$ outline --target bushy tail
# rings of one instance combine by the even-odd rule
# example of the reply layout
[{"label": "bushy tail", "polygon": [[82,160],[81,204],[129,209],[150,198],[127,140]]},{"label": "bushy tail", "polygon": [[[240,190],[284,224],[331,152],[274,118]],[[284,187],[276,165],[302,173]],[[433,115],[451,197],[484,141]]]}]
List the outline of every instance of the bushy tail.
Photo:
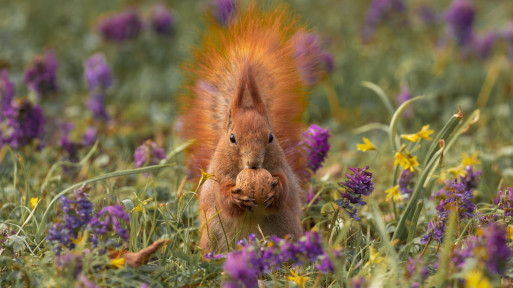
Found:
[{"label": "bushy tail", "polygon": [[309,61],[306,56],[295,57],[294,41],[290,41],[293,35],[304,29],[298,25],[297,19],[283,6],[273,7],[266,12],[262,11],[253,3],[236,17],[229,23],[227,28],[212,25],[206,35],[201,46],[194,51],[194,60],[185,67],[188,72],[186,91],[180,98],[182,109],[180,134],[188,139],[196,139],[195,143],[188,149],[187,162],[191,176],[198,176],[199,168],[207,169],[222,133],[226,115],[238,84],[242,70],[249,63],[269,115],[274,132],[284,151],[289,164],[299,179],[304,180],[307,175],[304,158],[298,147],[304,127],[301,120],[305,107],[305,87],[300,78],[297,67],[305,66],[303,62]]}]

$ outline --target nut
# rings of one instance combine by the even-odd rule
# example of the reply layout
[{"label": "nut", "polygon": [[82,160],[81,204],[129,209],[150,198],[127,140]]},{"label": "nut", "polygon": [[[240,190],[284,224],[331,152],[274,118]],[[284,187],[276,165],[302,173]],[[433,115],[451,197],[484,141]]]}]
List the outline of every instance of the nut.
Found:
[{"label": "nut", "polygon": [[268,170],[262,168],[256,169],[252,169],[248,168],[241,171],[238,175],[236,181],[236,187],[240,188],[245,195],[251,197],[255,200],[255,204],[260,205],[264,205],[267,196],[272,188],[271,184],[274,179]]}]

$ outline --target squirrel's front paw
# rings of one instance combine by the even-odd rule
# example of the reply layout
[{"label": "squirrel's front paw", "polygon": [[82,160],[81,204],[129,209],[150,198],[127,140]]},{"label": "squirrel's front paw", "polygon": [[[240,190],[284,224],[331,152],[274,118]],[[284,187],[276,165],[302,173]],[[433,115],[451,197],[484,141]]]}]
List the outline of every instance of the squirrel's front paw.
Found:
[{"label": "squirrel's front paw", "polygon": [[272,207],[273,204],[276,199],[277,194],[279,186],[278,187],[279,181],[279,177],[273,177],[273,181],[271,183],[271,189],[266,198],[264,202],[266,206],[265,207],[267,208]]},{"label": "squirrel's front paw", "polygon": [[231,193],[232,200],[236,206],[237,206],[242,209],[246,209],[250,211],[251,212],[253,212],[253,207],[257,206],[254,201],[256,200],[252,198],[242,194],[243,190],[239,188],[235,188],[231,190],[232,194]]}]

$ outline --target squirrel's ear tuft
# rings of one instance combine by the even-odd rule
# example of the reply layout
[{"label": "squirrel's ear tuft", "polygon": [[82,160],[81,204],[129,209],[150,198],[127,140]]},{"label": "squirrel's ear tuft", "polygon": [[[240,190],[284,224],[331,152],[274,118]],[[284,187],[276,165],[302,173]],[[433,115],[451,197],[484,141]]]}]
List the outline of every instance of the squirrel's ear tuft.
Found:
[{"label": "squirrel's ear tuft", "polygon": [[259,90],[250,67],[249,65],[245,65],[241,71],[239,81],[238,79],[236,94],[233,100],[231,109],[236,109],[244,107],[244,96],[247,90],[250,96],[252,104],[251,108],[255,109],[259,114],[266,115],[265,105],[260,95]]}]

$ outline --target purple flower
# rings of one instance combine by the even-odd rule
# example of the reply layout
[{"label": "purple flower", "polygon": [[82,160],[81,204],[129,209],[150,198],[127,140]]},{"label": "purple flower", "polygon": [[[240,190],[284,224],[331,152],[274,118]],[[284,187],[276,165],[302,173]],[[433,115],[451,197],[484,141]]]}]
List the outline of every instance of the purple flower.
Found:
[{"label": "purple flower", "polygon": [[406,10],[406,6],[402,0],[373,0],[369,6],[367,10],[364,27],[362,33],[362,39],[363,43],[368,43],[370,39],[374,34],[377,26],[379,22],[388,20],[396,16],[393,14],[398,14],[402,13]]},{"label": "purple flower", "polygon": [[55,258],[57,266],[61,269],[70,271],[68,270],[72,269],[72,271],[74,271],[73,275],[76,277],[82,272],[82,256],[74,253],[68,252],[68,253],[60,255],[59,255]]},{"label": "purple flower", "polygon": [[[166,158],[165,152],[163,148],[158,148],[156,144],[152,140],[148,140],[143,144],[135,149],[134,156],[135,161],[134,163],[137,168],[143,167],[145,165],[155,165],[159,163],[159,161]],[[148,173],[144,173],[145,177],[149,175]]]},{"label": "purple flower", "polygon": [[117,43],[119,44],[124,42],[127,40],[131,40],[137,38],[143,28],[143,23],[138,13],[132,8],[128,8],[123,11],[102,19],[98,22],[97,29],[98,31],[105,41]]},{"label": "purple flower", "polygon": [[413,191],[413,187],[414,185],[413,178],[415,177],[415,173],[408,169],[407,169],[402,172],[402,173],[399,180],[399,191],[407,200]]},{"label": "purple flower", "polygon": [[332,55],[321,47],[319,39],[317,35],[303,31],[299,31],[290,40],[294,45],[295,49],[294,52],[294,56],[296,60],[298,71],[303,82],[308,86],[313,86],[319,81],[324,74],[332,72],[334,67],[334,60]]},{"label": "purple flower", "polygon": [[63,123],[60,128],[63,134],[63,135],[59,142],[59,146],[64,149],[67,153],[65,160],[75,163],[79,160],[78,154],[78,150],[80,146],[80,144],[75,142],[73,142],[69,139],[69,135],[72,130],[73,130],[74,126],[74,124],[69,122],[70,123]]},{"label": "purple flower", "polygon": [[513,189],[509,187],[507,187],[507,189],[503,191],[502,190],[498,192],[498,198],[494,201],[496,205],[499,205],[498,209],[499,208],[505,210],[505,216],[513,216]]},{"label": "purple flower", "polygon": [[95,141],[96,139],[97,129],[93,126],[88,126],[86,130],[82,137],[84,147],[88,147],[92,145]]},{"label": "purple flower", "polygon": [[79,278],[78,276],[78,282],[77,280],[75,288],[99,288],[101,287],[97,285],[86,277],[84,274],[80,274]]},{"label": "purple flower", "polygon": [[350,217],[357,220],[361,218],[357,217],[355,204],[366,205],[366,201],[363,201],[362,196],[368,196],[372,193],[374,189],[372,181],[372,173],[368,172],[369,167],[364,168],[348,168],[353,174],[346,174],[346,176],[349,180],[339,183],[340,187],[345,187],[345,191],[340,194],[342,198],[335,201],[338,206],[342,208],[348,213]]},{"label": "purple flower", "polygon": [[508,245],[506,227],[498,223],[493,223],[483,228],[483,233],[485,238],[485,242],[487,250],[487,255],[485,263],[486,268],[490,273],[495,274],[503,275],[508,267],[512,253],[511,249]]},{"label": "purple flower", "polygon": [[[404,84],[401,86],[401,90],[396,99],[398,104],[401,104],[411,99],[411,93],[410,93],[407,85]],[[413,115],[413,111],[412,111],[411,107],[407,107],[405,111],[403,113],[404,116],[409,118],[410,117]]]},{"label": "purple flower", "polygon": [[128,229],[123,229],[121,220],[128,224],[129,222],[129,216],[124,210],[122,205],[115,205],[113,206],[106,206],[98,213],[92,219],[89,224],[94,231],[93,240],[93,247],[96,247],[98,243],[98,236],[107,234],[109,230],[113,229],[125,242],[128,241],[129,233]]},{"label": "purple flower", "polygon": [[481,174],[481,171],[474,171],[474,167],[471,165],[469,165],[465,167],[466,175],[465,177],[460,176],[460,182],[464,185],[467,190],[477,188],[479,183],[479,178]]},{"label": "purple flower", "polygon": [[460,46],[464,46],[470,42],[472,38],[473,32],[473,24],[474,20],[475,12],[474,6],[472,2],[468,0],[454,0],[451,5],[445,13],[445,18],[447,23],[448,30],[452,37],[454,37]]},{"label": "purple flower", "polygon": [[227,256],[224,254],[214,254],[214,252],[212,251],[210,252],[209,253],[204,255],[205,258],[209,260],[214,260],[225,259]]},{"label": "purple flower", "polygon": [[491,51],[495,43],[497,38],[497,34],[496,33],[492,31],[483,35],[477,36],[472,37],[472,43],[474,50],[474,51],[481,59],[485,59],[489,57]]},{"label": "purple flower", "polygon": [[339,184],[342,186],[345,186],[347,189],[355,194],[360,195],[368,196],[372,193],[374,189],[372,181],[372,173],[368,171],[369,167],[364,168],[348,168],[353,174],[346,174],[346,177],[350,179],[346,181]]},{"label": "purple flower", "polygon": [[[409,257],[406,263],[407,278],[410,279],[414,276],[416,275],[416,271],[420,265],[420,277],[421,275],[420,281],[421,283],[427,278],[428,274],[428,270],[425,264],[422,260],[420,256],[418,256],[415,258]],[[420,283],[418,282],[413,282],[412,285],[414,287],[420,287]]]},{"label": "purple flower", "polygon": [[436,12],[432,11],[434,10],[426,4],[425,5],[424,3],[419,6],[417,10],[417,14],[424,24],[429,25],[434,23],[438,20],[438,16]]},{"label": "purple flower", "polygon": [[367,286],[365,285],[366,281],[365,278],[361,276],[356,276],[351,279],[351,287],[354,288],[364,288]]},{"label": "purple flower", "polygon": [[9,81],[8,76],[8,72],[4,68],[0,75],[0,97],[1,101],[0,114],[0,120],[4,120],[6,117],[10,117],[16,114],[16,110],[15,112],[13,103],[15,96],[15,88],[13,83]]},{"label": "purple flower", "polygon": [[72,241],[78,237],[80,231],[83,231],[89,223],[92,217],[92,210],[93,206],[91,202],[87,199],[86,192],[88,188],[84,186],[79,189],[74,191],[75,197],[75,201],[63,196],[59,198],[64,213],[63,217],[64,219],[64,223],[57,223],[49,229],[49,233],[47,240],[58,245],[54,246],[55,254],[60,254],[62,246],[72,250],[75,246]]},{"label": "purple flower", "polygon": [[227,26],[232,19],[236,16],[237,12],[237,4],[235,0],[211,0],[209,3],[209,8],[215,17],[217,21],[220,25]]},{"label": "purple flower", "polygon": [[330,136],[329,131],[329,127],[325,130],[318,126],[313,123],[303,134],[303,138],[301,144],[305,146],[307,151],[307,160],[308,166],[314,174],[321,166],[325,159],[330,148],[329,139]]},{"label": "purple flower", "polygon": [[6,131],[2,131],[2,144],[9,144],[14,148],[18,148],[29,144],[33,141],[40,138],[42,134],[45,121],[42,111],[38,105],[33,105],[28,99],[24,98],[19,101],[13,102],[12,110],[5,111],[4,115],[7,118],[3,120],[7,129]]},{"label": "purple flower", "polygon": [[223,287],[227,288],[236,287],[243,287],[252,288],[257,287],[257,277],[259,272],[257,268],[253,266],[253,262],[256,257],[254,252],[245,249],[241,251],[237,251],[230,253],[224,265],[225,275],[229,278],[223,282]]},{"label": "purple flower", "polygon": [[99,89],[102,93],[106,89],[112,86],[113,80],[112,82],[111,70],[106,62],[105,57],[103,53],[100,52],[95,54],[88,59],[84,62],[85,72],[85,77],[87,81],[89,91],[94,94],[98,92]]},{"label": "purple flower", "polygon": [[152,8],[151,16],[150,18],[151,26],[154,32],[161,35],[170,35],[173,23],[173,17],[171,13],[164,3],[159,3]]},{"label": "purple flower", "polygon": [[39,55],[33,58],[32,62],[26,69],[24,78],[25,82],[29,89],[35,91],[39,98],[43,95],[46,95],[52,93],[57,92],[56,73],[57,75],[57,60],[53,52],[49,51],[44,54],[44,56]]},{"label": "purple flower", "polygon": [[313,203],[314,204],[318,203],[320,199],[320,195],[315,198],[315,201],[314,198],[315,196],[318,191],[313,189],[315,188],[314,187],[312,183],[309,188],[307,196],[307,200],[306,203],[309,203],[313,201],[311,200],[314,200]]},{"label": "purple flower", "polygon": [[105,60],[103,53],[96,53],[84,62],[85,72],[85,77],[87,81],[89,90],[91,94],[91,98],[88,100],[87,104],[93,113],[94,117],[106,120],[110,119],[105,109],[105,97],[106,91],[112,84],[111,71]]}]

